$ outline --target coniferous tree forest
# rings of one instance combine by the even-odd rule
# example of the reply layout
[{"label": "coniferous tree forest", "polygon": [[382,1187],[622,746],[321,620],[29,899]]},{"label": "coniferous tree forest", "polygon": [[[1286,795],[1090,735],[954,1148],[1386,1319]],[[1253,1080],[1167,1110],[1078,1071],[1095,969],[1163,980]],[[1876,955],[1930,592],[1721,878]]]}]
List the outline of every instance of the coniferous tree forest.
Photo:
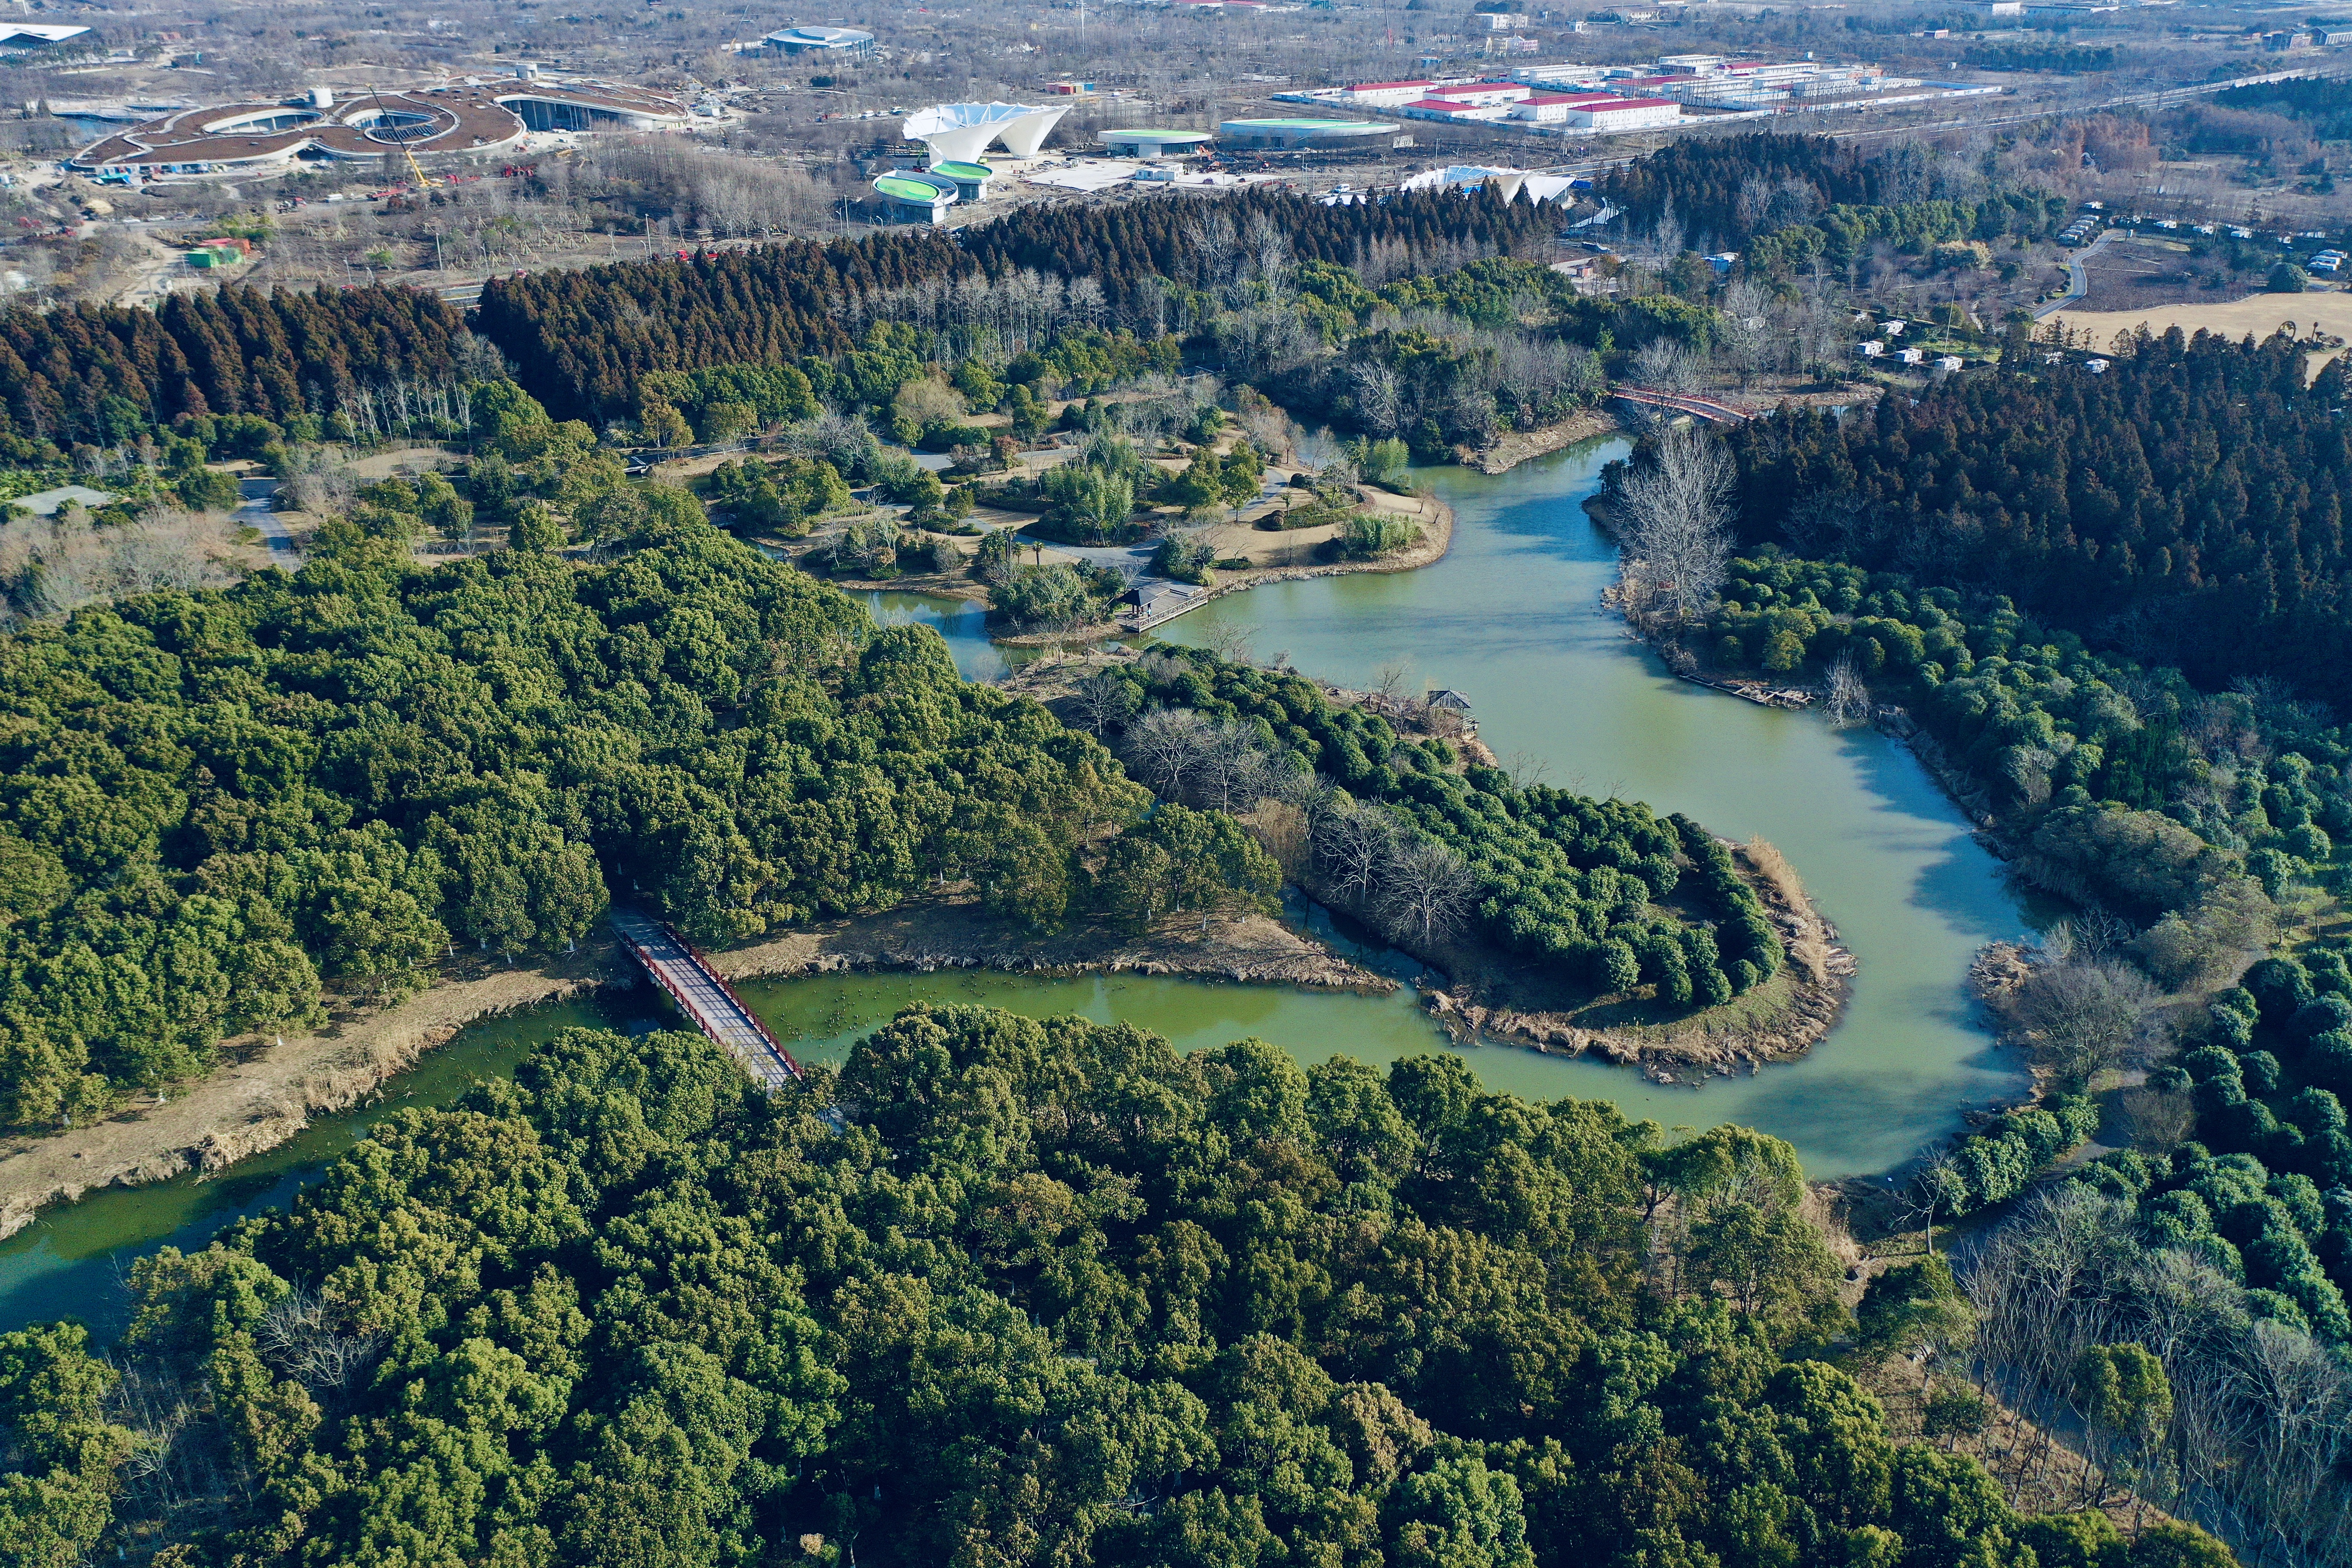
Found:
[{"label": "coniferous tree forest", "polygon": [[2001,374],[1959,377],[1916,399],[1883,398],[1864,416],[1841,421],[1819,413],[1779,413],[1734,431],[1743,538],[1913,577],[1923,584],[2004,595],[2021,609],[2152,665],[2172,665],[2207,689],[2246,676],[2271,676],[2318,696],[2341,693],[2341,672],[2352,667],[2352,549],[2347,549],[2344,492],[2352,483],[2352,439],[2338,411],[2346,400],[2346,376],[2333,363],[2305,387],[2303,352],[2281,337],[2259,344],[2173,332],[2127,344],[2102,374],[2074,363],[2024,366],[2033,351],[2017,335]]},{"label": "coniferous tree forest", "polygon": [[1826,206],[1882,205],[1893,198],[1890,164],[1857,145],[1825,136],[1759,134],[1728,138],[1679,141],[1609,171],[1598,182],[1598,192],[1644,228],[1666,217],[1694,239],[1711,235],[1730,245],[1805,219]]},{"label": "coniferous tree forest", "polygon": [[200,294],[170,294],[158,309],[82,306],[46,310],[17,305],[0,311],[0,441],[10,459],[23,462],[38,445],[113,445],[149,431],[193,421],[247,416],[279,423],[329,414],[349,403],[356,391],[393,383],[446,382],[481,370],[462,361],[464,324],[438,298],[414,290],[374,288],[308,293],[233,286]]},{"label": "coniferous tree forest", "polygon": [[1349,264],[1369,247],[1392,244],[1423,252],[1465,247],[1468,258],[1548,245],[1550,228],[1536,208],[1483,195],[1470,201],[1428,193],[1375,205],[1325,206],[1298,196],[1248,191],[1217,205],[1218,229],[1185,203],[1032,208],[959,235],[960,245],[940,235],[884,236],[849,245],[801,241],[679,261],[620,264],[558,277],[495,279],[484,289],[478,329],[519,364],[521,383],[560,417],[586,417],[634,406],[634,381],[647,373],[846,351],[852,343],[843,323],[862,299],[912,286],[1034,274],[1091,280],[1105,323],[1154,335],[1168,322],[1168,286],[1194,280],[1202,266],[1242,247],[1253,228],[1279,235],[1295,258]]}]

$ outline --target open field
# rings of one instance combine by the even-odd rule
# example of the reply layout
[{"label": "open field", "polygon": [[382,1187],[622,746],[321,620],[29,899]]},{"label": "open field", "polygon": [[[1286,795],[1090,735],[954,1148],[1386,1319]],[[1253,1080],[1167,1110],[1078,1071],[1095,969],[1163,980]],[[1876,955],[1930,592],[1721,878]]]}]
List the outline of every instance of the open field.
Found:
[{"label": "open field", "polygon": [[[2296,294],[2260,293],[2231,300],[2182,302],[2135,310],[2099,311],[2068,310],[2049,318],[2074,331],[2087,332],[2094,345],[2104,348],[2117,334],[2143,327],[2158,335],[2176,326],[2188,335],[2204,330],[2237,338],[2248,333],[2263,338],[2290,322],[2298,336],[2308,338],[2316,334],[2352,335],[2352,296],[2339,291]],[[2344,352],[2341,347],[2312,354],[2307,364],[2309,374]]]}]

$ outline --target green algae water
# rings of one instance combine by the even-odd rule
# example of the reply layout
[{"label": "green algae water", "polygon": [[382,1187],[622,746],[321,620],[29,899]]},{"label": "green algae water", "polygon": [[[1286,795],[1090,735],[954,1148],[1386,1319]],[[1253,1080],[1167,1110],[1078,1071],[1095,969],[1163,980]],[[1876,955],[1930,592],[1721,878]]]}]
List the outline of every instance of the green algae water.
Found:
[{"label": "green algae water", "polygon": [[530,1048],[568,1026],[612,1026],[614,1020],[593,1005],[566,1001],[476,1024],[431,1054],[369,1106],[316,1121],[298,1137],[208,1180],[189,1176],[142,1186],[104,1188],[74,1204],[44,1208],[30,1226],[0,1242],[0,1332],[63,1316],[79,1317],[110,1342],[121,1331],[126,1302],[123,1287],[131,1263],[169,1243],[187,1251],[201,1247],[245,1216],[281,1207],[331,1161],[363,1138],[370,1127],[403,1109],[447,1105],[480,1079],[509,1076]]},{"label": "green algae water", "polygon": [[[1382,664],[1409,660],[1420,683],[1464,690],[1498,755],[1545,770],[1548,783],[1685,811],[1722,834],[1768,838],[1786,853],[1862,966],[1841,1025],[1801,1062],[1691,1088],[1654,1085],[1626,1069],[1496,1044],[1455,1047],[1428,1019],[1410,984],[1386,996],[1144,976],[1048,977],[976,972],[830,975],[744,984],[744,996],[803,1059],[838,1063],[854,1042],[911,1001],[982,1003],[1036,1016],[1070,1013],[1151,1028],[1187,1050],[1255,1034],[1309,1064],[1340,1053],[1380,1066],[1416,1051],[1461,1048],[1488,1087],[1535,1099],[1600,1098],[1672,1127],[1740,1121],[1791,1141],[1816,1177],[1884,1171],[1956,1127],[1960,1110],[2022,1089],[2021,1065],[1997,1051],[1966,996],[1966,969],[1978,945],[2026,930],[2030,914],[1909,752],[1868,731],[1832,733],[1815,715],[1766,709],[1675,680],[1597,602],[1614,574],[1613,552],[1580,506],[1622,441],[1590,442],[1492,479],[1452,468],[1432,476],[1457,516],[1453,551],[1433,568],[1277,584],[1214,602],[1159,631],[1169,641],[1202,642],[1223,625],[1249,628],[1256,652],[1337,683],[1369,686]],[[58,1209],[0,1245],[0,1331],[66,1315],[82,1318],[107,1340],[121,1332],[128,1265],[163,1244],[199,1247],[241,1217],[278,1206],[393,1109],[448,1103],[477,1078],[507,1074],[532,1045],[571,1024],[627,1028],[676,1021],[649,990],[596,1004],[563,1005],[476,1025],[399,1081],[384,1101],[319,1123],[299,1139],[217,1178],[107,1191]],[[936,626],[969,678],[990,679],[1008,668],[976,605],[908,594],[873,593],[866,600],[877,620]],[[1353,953],[1409,981],[1411,963]]]},{"label": "green algae water", "polygon": [[1790,1140],[1817,1178],[1884,1171],[1957,1126],[1960,1110],[2022,1091],[2022,1064],[1994,1047],[1965,990],[1969,958],[1985,942],[2023,934],[2030,914],[1966,822],[1907,750],[1868,729],[1833,732],[1817,714],[1765,708],[1678,680],[1599,603],[1616,574],[1614,549],[1581,509],[1606,463],[1629,450],[1616,438],[1590,442],[1492,478],[1452,468],[1429,475],[1457,516],[1453,546],[1443,562],[1414,573],[1339,576],[1277,584],[1214,601],[1159,630],[1164,640],[1199,645],[1222,628],[1247,627],[1255,653],[1340,685],[1369,688],[1384,664],[1410,662],[1412,689],[1455,688],[1471,700],[1483,740],[1505,761],[1539,769],[1548,784],[1685,812],[1725,837],[1767,838],[1786,855],[1860,964],[1848,1010],[1832,1034],[1799,1062],[1688,1089],[1664,1089],[1597,1061],[1534,1059],[1550,1093],[1604,1098],[1672,1125],[1738,1121]]}]

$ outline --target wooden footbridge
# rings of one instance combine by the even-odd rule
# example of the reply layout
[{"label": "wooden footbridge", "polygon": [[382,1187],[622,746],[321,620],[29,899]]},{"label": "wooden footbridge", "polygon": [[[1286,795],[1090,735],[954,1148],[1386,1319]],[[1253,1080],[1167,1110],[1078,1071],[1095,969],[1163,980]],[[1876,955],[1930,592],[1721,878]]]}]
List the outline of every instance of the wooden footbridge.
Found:
[{"label": "wooden footbridge", "polygon": [[615,908],[609,918],[623,943],[690,1020],[705,1034],[737,1056],[752,1077],[772,1090],[800,1078],[799,1066],[769,1029],[694,947],[668,925],[636,911]]},{"label": "wooden footbridge", "polygon": [[1755,416],[1753,411],[1709,398],[1622,384],[1611,388],[1612,396],[1658,409],[1683,414],[1712,423],[1727,425],[1744,422]]}]

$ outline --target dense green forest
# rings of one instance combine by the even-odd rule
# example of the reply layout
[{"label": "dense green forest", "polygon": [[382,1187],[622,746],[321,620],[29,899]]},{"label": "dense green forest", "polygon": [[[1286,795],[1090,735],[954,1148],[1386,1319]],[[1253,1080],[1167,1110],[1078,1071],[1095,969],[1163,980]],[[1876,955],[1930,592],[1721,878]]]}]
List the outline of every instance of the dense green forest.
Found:
[{"label": "dense green forest", "polygon": [[[1791,557],[1770,546],[1758,557],[1735,560],[1705,635],[1717,662],[1786,675],[1846,661],[1867,684],[1904,704],[2000,815],[2039,814],[2029,840],[2042,877],[2144,923],[2189,921],[2218,942],[2229,940],[2224,910],[2236,873],[2251,874],[2269,898],[2319,872],[2352,831],[2352,738],[2326,713],[2275,688],[2201,692],[2174,669],[2150,669],[2092,650],[2080,636],[2021,613],[2005,595],[1924,586],[1906,575]],[[2182,974],[2198,968],[2193,953],[2160,968]]]},{"label": "dense green forest", "polygon": [[[2273,958],[2225,988],[2352,836],[2352,739],[2327,709],[2348,658],[2340,369],[2306,389],[2289,345],[2142,340],[2097,377],[2013,337],[2002,366],[1845,419],[1784,412],[1731,432],[1741,554],[1687,637],[1697,658],[1800,679],[1842,670],[1902,705],[2031,877],[2085,907],[2008,1016],[2053,1089],[1924,1164],[1912,1194],[1930,1222],[2000,1206],[1963,1304],[1939,1259],[1889,1270],[1851,1315],[1787,1146],[1729,1128],[1676,1143],[1603,1106],[1485,1096],[1453,1058],[1301,1070],[1255,1041],[1183,1058],[1133,1030],[919,1010],[772,1101],[699,1038],[570,1034],[452,1111],[394,1119],[289,1210],[142,1268],[131,1340],[107,1362],[70,1326],[0,1336],[0,1557],[68,1568],[169,1539],[168,1568],[274,1563],[1283,1564],[1657,1568],[2201,1568],[2228,1555],[2193,1531],[2013,1515],[2000,1484],[1949,1446],[1987,1416],[1968,1379],[2084,1442],[2106,1476],[2296,1552],[2330,1550],[2337,1436],[2263,1456],[2281,1404],[2294,1355],[2340,1379],[2352,1270],[2352,983],[2337,952]],[[220,504],[205,457],[249,456],[296,477],[331,442],[408,434],[469,442],[466,473],[362,487],[294,574],[89,605],[0,640],[0,1124],[56,1127],[205,1070],[224,1036],[310,1024],[331,995],[387,999],[421,984],[457,944],[509,958],[570,944],[621,898],[719,943],[969,881],[992,911],[1035,928],[1267,906],[1286,873],[1424,953],[1463,931],[1580,987],[1713,1005],[1772,977],[1783,949],[1726,847],[1685,817],[1512,782],[1296,678],[1166,647],[1087,683],[1074,730],[1033,702],[962,682],[936,637],[874,626],[846,598],[710,526],[803,534],[866,483],[943,527],[971,503],[878,437],[981,471],[1058,417],[1095,439],[1037,498],[1083,537],[1125,527],[1147,452],[1240,434],[1157,491],[1202,510],[1255,489],[1295,415],[1365,436],[1326,489],[1561,416],[1635,364],[1803,369],[1851,340],[1823,276],[1891,245],[1936,259],[2048,231],[2063,206],[1914,146],[1865,157],[1823,137],[1682,142],[1604,182],[1644,233],[1747,251],[1729,284],[1687,253],[1593,299],[1538,261],[1553,219],[1481,193],[1329,208],[1282,195],[1030,209],[951,238],[924,230],[492,282],[471,321],[408,291],[211,292],[147,310],[0,310],[0,456],[24,477],[99,458],[144,465],[137,492]],[[2122,1104],[2196,1116],[2035,1192],[2051,1161],[2102,1129],[2090,1079],[2141,1055],[2157,1064]],[[761,434],[782,448],[677,488],[626,482],[614,451]],[[1897,1444],[1858,1379],[1915,1361],[1944,1447]],[[839,570],[961,558],[884,516],[825,545]],[[1052,590],[1117,587],[1009,569],[996,607],[1045,623]],[[2056,1056],[2049,1012],[2068,984],[2103,1044]],[[415,544],[503,526],[510,548],[427,564]]]},{"label": "dense green forest", "polygon": [[[204,1069],[222,1037],[314,1021],[325,990],[384,998],[423,984],[453,942],[499,954],[558,950],[587,932],[614,894],[663,910],[698,939],[728,942],[812,918],[887,908],[942,877],[973,879],[991,906],[1034,925],[1267,900],[1279,880],[1272,863],[1222,816],[1160,813],[1095,877],[1086,865],[1149,801],[1102,747],[1028,701],[962,681],[935,632],[875,628],[851,600],[712,529],[683,490],[623,488],[573,498],[577,525],[607,558],[588,567],[527,547],[425,566],[410,552],[420,524],[384,491],[320,533],[299,574],[261,571],[233,589],[131,598],[0,637],[0,1120],[53,1126]],[[555,433],[509,420],[509,437],[522,447]]]},{"label": "dense green forest", "polygon": [[[1124,698],[1097,689],[1087,695],[1093,712],[1139,716],[1117,725],[1130,771],[1163,793],[1238,809],[1255,801],[1234,798],[1234,773],[1274,779],[1313,772],[1324,791],[1286,792],[1306,808],[1309,880],[1318,893],[1367,918],[1404,947],[1425,953],[1466,925],[1488,943],[1558,973],[1569,986],[1603,994],[1645,988],[1672,1008],[1718,1005],[1777,974],[1786,956],[1780,939],[1724,846],[1685,816],[1661,816],[1641,802],[1597,799],[1538,784],[1521,788],[1499,769],[1461,763],[1447,741],[1402,741],[1385,719],[1359,706],[1334,704],[1313,681],[1224,659],[1210,650],[1167,647],[1106,678],[1129,689]],[[1183,734],[1152,714],[1193,713],[1238,735],[1202,726]],[[1362,802],[1387,809],[1369,834],[1354,808]],[[1231,761],[1236,747],[1267,752],[1265,762]]]},{"label": "dense green forest", "polygon": [[[2320,697],[2352,663],[2352,550],[2347,550],[2343,498],[2352,479],[2352,437],[2336,411],[2347,400],[2345,374],[2332,363],[2306,388],[2302,351],[2280,337],[2259,344],[2173,332],[2125,345],[2102,374],[2074,363],[1956,378],[1916,398],[1881,398],[1866,416],[1842,421],[1818,412],[1780,412],[1734,430],[1741,538],[1914,577],[1924,584],[2007,595],[2020,610],[2148,665],[2174,666],[2209,690],[2240,676],[2271,676]],[[2032,357],[2020,339],[2009,359]]]},{"label": "dense green forest", "polygon": [[2138,1203],[2147,1226],[2168,1245],[2185,1247],[2254,1291],[2264,1315],[2302,1327],[2338,1344],[2352,1345],[2345,1293],[2352,1288],[2352,1137],[2347,1137],[2346,1099],[2352,1098],[2352,976],[2341,953],[2322,950],[2304,961],[2279,955],[2253,964],[2242,984],[2219,994],[2180,1061],[2158,1069],[2180,1085],[2194,1085],[2200,1139],[2156,1160],[2128,1152],[2109,1156],[2082,1178]]},{"label": "dense green forest", "polygon": [[[1309,1070],[1251,1039],[1183,1057],[1133,1027],[919,1006],[772,1100],[698,1036],[568,1033],[448,1111],[400,1113],[289,1206],[193,1257],[168,1250],[136,1268],[137,1316],[122,1355],[98,1363],[72,1327],[0,1335],[0,1410],[16,1422],[21,1467],[0,1492],[0,1532],[19,1561],[62,1565],[104,1553],[110,1530],[164,1532],[169,1564],[940,1564],[1461,1568],[1816,1563],[1886,1568],[2223,1568],[2229,1554],[2198,1531],[2153,1523],[2128,1543],[2102,1514],[2018,1517],[1976,1460],[1889,1437],[1879,1405],[1824,1348],[1852,1323],[1787,1145],[1731,1128],[1670,1144],[1605,1104],[1485,1094],[1456,1057],[1411,1058],[1382,1075],[1339,1057]],[[1857,1356],[1895,1355],[1964,1310],[1939,1266],[1899,1270],[1863,1301]]]},{"label": "dense green forest", "polygon": [[2216,94],[2210,101],[2223,110],[2264,111],[2301,122],[2315,141],[2341,141],[2352,135],[2352,89],[2341,80],[2310,78],[2250,84]]}]

